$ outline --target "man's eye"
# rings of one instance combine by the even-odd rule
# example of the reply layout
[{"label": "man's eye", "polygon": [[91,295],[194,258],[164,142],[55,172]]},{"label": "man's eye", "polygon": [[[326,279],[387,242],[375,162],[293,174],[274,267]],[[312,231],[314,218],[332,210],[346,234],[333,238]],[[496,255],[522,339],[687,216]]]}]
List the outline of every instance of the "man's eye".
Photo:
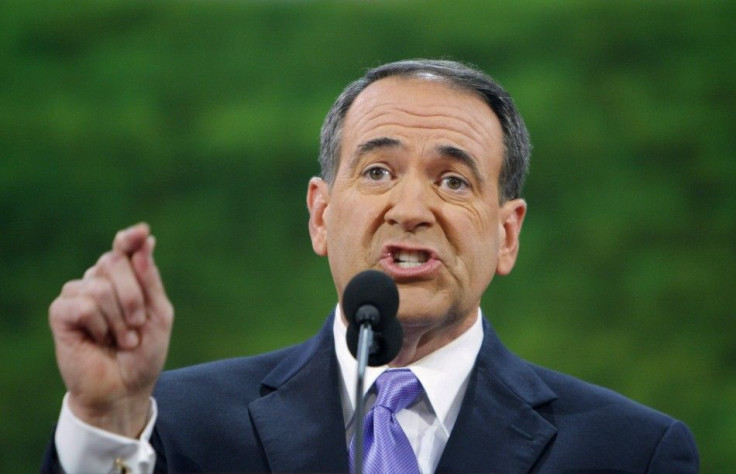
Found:
[{"label": "man's eye", "polygon": [[372,167],[365,171],[364,175],[370,179],[376,181],[381,180],[389,176],[388,170],[378,167]]},{"label": "man's eye", "polygon": [[447,176],[442,179],[441,184],[445,186],[450,190],[457,191],[465,189],[469,187],[468,183],[463,179],[459,177],[455,176]]}]

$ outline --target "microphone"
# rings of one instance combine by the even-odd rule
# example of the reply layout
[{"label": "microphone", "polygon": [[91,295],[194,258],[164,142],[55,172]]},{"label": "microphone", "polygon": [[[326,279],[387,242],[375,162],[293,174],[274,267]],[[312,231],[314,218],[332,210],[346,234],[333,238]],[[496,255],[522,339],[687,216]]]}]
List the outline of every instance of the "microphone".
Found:
[{"label": "microphone", "polygon": [[368,365],[375,366],[383,365],[394,359],[398,353],[403,342],[403,331],[396,315],[399,303],[399,296],[397,287],[393,280],[384,273],[374,270],[367,270],[356,275],[347,285],[343,295],[343,310],[349,322],[346,338],[347,344],[352,355],[357,358],[360,327],[367,324],[373,332],[373,341],[369,348]]},{"label": "microphone", "polygon": [[363,454],[363,415],[365,407],[363,392],[366,364],[373,366],[384,365],[395,358],[403,344],[403,331],[396,315],[399,303],[398,290],[393,280],[384,273],[373,270],[368,270],[358,274],[348,283],[343,294],[342,306],[349,323],[346,338],[348,348],[357,361],[355,428],[354,440],[355,444],[354,474],[362,474]]}]

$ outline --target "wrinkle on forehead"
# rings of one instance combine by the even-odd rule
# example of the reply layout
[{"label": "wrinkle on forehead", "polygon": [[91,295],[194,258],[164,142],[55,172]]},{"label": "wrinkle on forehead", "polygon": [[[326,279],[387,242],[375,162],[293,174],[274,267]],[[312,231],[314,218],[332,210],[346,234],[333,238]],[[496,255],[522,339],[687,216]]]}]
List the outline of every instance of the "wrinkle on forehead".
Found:
[{"label": "wrinkle on forehead", "polygon": [[421,138],[439,141],[438,146],[455,146],[478,158],[488,157],[493,170],[502,163],[495,163],[496,156],[502,161],[505,148],[501,124],[492,109],[473,92],[455,87],[441,78],[434,80],[412,77],[389,77],[375,82],[359,94],[347,114],[343,131],[343,145],[350,143],[351,149],[342,150],[350,157],[358,151],[353,147],[379,137],[401,136],[404,131],[420,130],[428,132]]},{"label": "wrinkle on forehead", "polygon": [[[426,138],[443,138],[454,143],[458,140],[469,139],[481,147],[486,147],[483,143],[488,136],[489,132],[479,121],[467,119],[459,113],[443,113],[439,111],[432,113],[418,114],[411,111],[389,106],[383,107],[379,106],[373,108],[365,114],[355,119],[352,127],[346,127],[345,139],[350,135],[357,137],[367,134],[374,134],[378,136],[389,135],[382,130],[391,127],[397,127],[399,132],[406,129],[421,130],[426,132]],[[403,116],[389,118],[388,115],[397,113]],[[454,107],[458,111],[465,110],[461,107]],[[502,141],[502,135],[498,133],[498,139]],[[410,119],[416,117],[416,122]]]}]

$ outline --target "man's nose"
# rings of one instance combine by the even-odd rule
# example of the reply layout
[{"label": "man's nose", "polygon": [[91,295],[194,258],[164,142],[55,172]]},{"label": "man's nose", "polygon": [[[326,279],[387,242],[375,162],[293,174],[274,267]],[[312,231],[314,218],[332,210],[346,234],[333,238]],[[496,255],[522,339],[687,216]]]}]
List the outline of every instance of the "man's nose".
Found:
[{"label": "man's nose", "polygon": [[401,178],[391,191],[389,197],[389,206],[384,218],[389,224],[401,226],[403,230],[411,232],[418,228],[432,226],[436,221],[435,214],[433,210],[433,202],[436,197],[432,189],[432,183],[415,176],[408,175]]}]

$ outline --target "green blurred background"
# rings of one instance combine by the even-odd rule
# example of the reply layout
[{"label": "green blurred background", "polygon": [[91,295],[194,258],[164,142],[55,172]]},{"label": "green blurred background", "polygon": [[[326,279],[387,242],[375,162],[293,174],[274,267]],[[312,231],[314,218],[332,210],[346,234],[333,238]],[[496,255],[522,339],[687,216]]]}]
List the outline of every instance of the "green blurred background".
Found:
[{"label": "green blurred background", "polygon": [[35,472],[56,419],[64,389],[57,372],[46,310],[65,280],[77,278],[107,249],[116,230],[142,220],[149,222],[158,239],[157,258],[178,313],[167,368],[260,352],[301,341],[315,332],[337,300],[325,261],[312,253],[306,226],[305,190],[308,178],[317,173],[318,133],[322,118],[339,91],[367,67],[406,57],[446,57],[474,63],[496,77],[512,93],[528,124],[535,147],[526,194],[530,209],[523,234],[520,260],[512,275],[494,280],[483,306],[508,346],[527,359],[609,387],[681,419],[691,426],[701,449],[703,472],[731,472],[736,462],[736,344],[733,320],[736,287],[736,129],[736,2],[453,1],[301,2],[172,1],[164,2],[5,2],[0,8],[0,472]]}]

